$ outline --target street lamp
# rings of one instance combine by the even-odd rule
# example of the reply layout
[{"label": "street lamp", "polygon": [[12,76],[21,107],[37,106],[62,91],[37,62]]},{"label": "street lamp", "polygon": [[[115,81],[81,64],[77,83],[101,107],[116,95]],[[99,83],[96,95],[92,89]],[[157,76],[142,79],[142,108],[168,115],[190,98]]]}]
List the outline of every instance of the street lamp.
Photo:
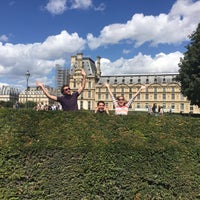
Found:
[{"label": "street lamp", "polygon": [[27,104],[28,94],[28,82],[30,75],[30,73],[27,69],[26,75],[25,73],[26,79],[26,108],[28,108]]}]

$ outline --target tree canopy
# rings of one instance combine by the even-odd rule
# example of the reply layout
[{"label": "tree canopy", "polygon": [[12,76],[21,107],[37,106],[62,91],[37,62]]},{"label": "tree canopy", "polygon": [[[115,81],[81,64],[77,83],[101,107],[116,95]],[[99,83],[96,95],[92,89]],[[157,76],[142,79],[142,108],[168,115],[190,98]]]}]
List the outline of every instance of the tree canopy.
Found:
[{"label": "tree canopy", "polygon": [[197,27],[196,31],[193,32],[189,37],[191,41],[190,42],[186,47],[187,51],[184,53],[184,57],[180,59],[179,68],[179,73],[175,79],[181,83],[181,90],[182,94],[188,98],[188,100],[190,100],[192,105],[198,105],[199,108],[200,106],[200,22]]}]

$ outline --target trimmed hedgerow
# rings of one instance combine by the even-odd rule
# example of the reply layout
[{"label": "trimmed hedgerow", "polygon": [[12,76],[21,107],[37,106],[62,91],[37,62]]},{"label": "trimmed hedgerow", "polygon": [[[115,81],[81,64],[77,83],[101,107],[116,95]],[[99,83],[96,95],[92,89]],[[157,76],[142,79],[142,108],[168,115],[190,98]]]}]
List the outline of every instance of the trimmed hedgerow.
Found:
[{"label": "trimmed hedgerow", "polygon": [[200,182],[200,140],[199,136],[200,130],[200,118],[195,118],[176,115],[153,116],[149,116],[145,113],[132,113],[128,116],[102,116],[86,111],[71,112],[51,111],[15,110],[8,110],[0,109],[0,199],[19,200],[34,199],[55,200],[114,200],[147,199],[192,200],[200,198],[199,186]]}]

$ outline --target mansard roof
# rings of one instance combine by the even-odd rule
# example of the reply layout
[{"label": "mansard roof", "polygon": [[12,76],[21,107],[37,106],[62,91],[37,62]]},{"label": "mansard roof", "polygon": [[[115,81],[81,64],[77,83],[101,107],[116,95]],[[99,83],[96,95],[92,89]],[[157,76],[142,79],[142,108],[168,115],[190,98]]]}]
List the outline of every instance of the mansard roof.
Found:
[{"label": "mansard roof", "polygon": [[[87,57],[83,57],[82,61],[83,67],[88,77],[89,76],[95,76],[97,70],[96,67],[95,63],[91,58]],[[75,70],[77,67],[77,61],[74,66],[71,66],[70,73],[70,74],[74,74]]]},{"label": "mansard roof", "polygon": [[19,89],[12,87],[3,85],[3,86],[0,87],[0,94],[3,95],[19,95],[20,91]]},{"label": "mansard roof", "polygon": [[151,84],[156,83],[160,84],[163,83],[167,83],[167,84],[176,82],[175,79],[175,78],[178,73],[153,73],[151,74],[128,74],[130,75],[124,74],[120,75],[106,76],[101,76],[99,82],[98,80],[98,85],[102,85],[104,82],[108,82],[112,85],[127,84],[127,85],[134,84]]}]

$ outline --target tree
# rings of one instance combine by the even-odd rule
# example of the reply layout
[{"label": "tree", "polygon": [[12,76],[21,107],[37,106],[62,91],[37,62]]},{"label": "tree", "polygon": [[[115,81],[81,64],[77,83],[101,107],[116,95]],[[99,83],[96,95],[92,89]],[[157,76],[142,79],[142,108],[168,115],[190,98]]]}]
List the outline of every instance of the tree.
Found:
[{"label": "tree", "polygon": [[198,105],[199,108],[200,106],[200,23],[199,23],[197,28],[189,37],[191,41],[191,43],[186,46],[187,51],[184,53],[184,57],[180,59],[179,68],[179,73],[176,77],[176,80],[180,82],[181,84],[181,90],[182,94],[188,98],[188,100],[190,100],[192,105]]}]

